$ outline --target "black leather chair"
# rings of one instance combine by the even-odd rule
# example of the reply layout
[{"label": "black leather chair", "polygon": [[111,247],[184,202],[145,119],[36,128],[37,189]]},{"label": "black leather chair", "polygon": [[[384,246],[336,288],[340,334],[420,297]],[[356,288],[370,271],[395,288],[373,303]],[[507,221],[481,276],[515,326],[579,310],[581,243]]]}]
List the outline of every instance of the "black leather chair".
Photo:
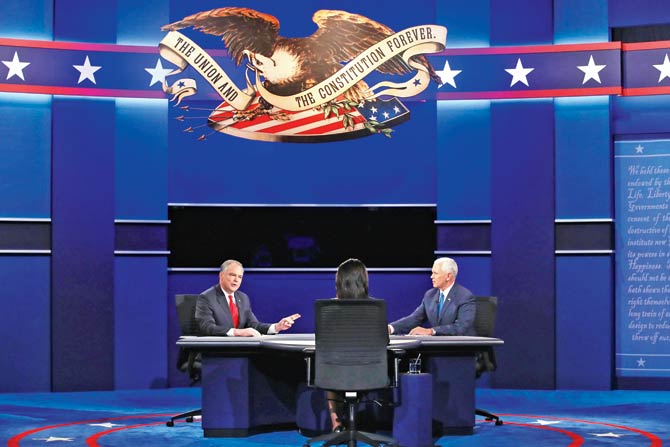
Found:
[{"label": "black leather chair", "polygon": [[398,445],[392,437],[356,430],[356,408],[361,399],[362,392],[387,388],[392,384],[389,375],[387,347],[389,343],[387,324],[386,304],[384,300],[368,299],[349,300],[330,299],[315,301],[314,387],[330,391],[344,392],[344,401],[348,415],[345,431],[326,434],[309,439],[303,446],[308,447],[313,443],[322,442],[324,447],[346,443],[350,447],[355,447],[358,441],[377,447],[383,444]]},{"label": "black leather chair", "polygon": [[[487,296],[475,296],[476,306],[475,328],[477,336],[489,337],[493,337],[494,330],[497,311],[497,297]],[[480,377],[481,373],[495,371],[497,367],[493,346],[485,350],[478,353],[476,359],[476,376]],[[495,421],[495,425],[502,425],[503,421],[500,417],[488,411],[477,408],[475,410],[476,415],[485,417],[487,421]]]},{"label": "black leather chair", "polygon": [[[175,296],[177,316],[180,326],[181,334],[185,336],[194,335],[199,335],[199,330],[198,325],[195,319],[195,311],[196,301],[199,295],[193,295],[184,294]],[[187,373],[191,381],[191,387],[200,381],[201,365],[200,354],[193,351],[180,349],[176,367],[181,371]],[[175,420],[184,419],[188,422],[193,422],[193,418],[202,414],[202,409],[196,409],[187,412],[181,413],[170,418],[165,424],[170,427],[174,426]]]}]

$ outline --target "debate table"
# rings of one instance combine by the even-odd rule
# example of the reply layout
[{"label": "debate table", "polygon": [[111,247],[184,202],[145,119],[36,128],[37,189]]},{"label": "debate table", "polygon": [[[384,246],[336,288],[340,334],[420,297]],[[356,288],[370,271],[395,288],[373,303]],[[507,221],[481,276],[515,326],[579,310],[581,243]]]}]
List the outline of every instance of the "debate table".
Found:
[{"label": "debate table", "polygon": [[[241,337],[183,336],[176,342],[180,348],[202,352],[202,427],[205,437],[240,437],[262,432],[297,428],[308,437],[328,430],[329,419],[324,391],[306,386],[307,375],[304,348],[314,348],[314,334],[280,334],[257,337]],[[430,374],[432,402],[432,430],[434,435],[453,434],[472,434],[475,420],[475,355],[479,351],[503,344],[502,339],[483,337],[457,336],[390,336],[390,346],[405,350],[408,358],[421,355],[424,372]],[[407,408],[416,402],[411,395],[410,377],[404,376],[399,388],[392,395],[396,402],[395,414],[413,414],[412,408]],[[396,437],[399,424],[390,423]],[[381,418],[393,418],[393,409]]]}]

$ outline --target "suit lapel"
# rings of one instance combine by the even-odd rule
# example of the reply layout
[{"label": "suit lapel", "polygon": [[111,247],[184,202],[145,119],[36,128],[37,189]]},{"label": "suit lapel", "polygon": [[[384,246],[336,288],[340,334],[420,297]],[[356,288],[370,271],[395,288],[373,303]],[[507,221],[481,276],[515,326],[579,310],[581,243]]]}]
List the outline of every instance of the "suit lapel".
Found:
[{"label": "suit lapel", "polygon": [[225,293],[221,288],[220,286],[217,286],[217,299],[231,325],[232,325],[232,316],[230,311],[230,307],[228,301],[228,299]]}]

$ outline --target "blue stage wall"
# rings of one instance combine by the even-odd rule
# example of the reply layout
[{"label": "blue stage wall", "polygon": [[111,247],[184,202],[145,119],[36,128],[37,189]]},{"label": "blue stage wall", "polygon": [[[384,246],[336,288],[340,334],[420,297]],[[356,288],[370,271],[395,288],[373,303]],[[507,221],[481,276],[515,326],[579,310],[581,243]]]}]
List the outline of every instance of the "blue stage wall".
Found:
[{"label": "blue stage wall", "polygon": [[[609,389],[612,385],[614,271],[611,245],[594,254],[573,240],[594,222],[613,229],[612,141],[614,136],[670,134],[670,100],[665,96],[608,96],[530,100],[409,100],[412,119],[397,128],[391,140],[381,136],[323,145],[273,144],[248,141],[217,134],[199,142],[175,120],[172,105],[166,100],[66,97],[45,95],[0,93],[0,235],[0,277],[4,286],[3,349],[19,367],[0,372],[0,392],[158,387],[185,384],[175,367],[174,294],[200,292],[215,281],[216,272],[179,272],[167,270],[167,203],[330,204],[334,203],[436,204],[438,241],[435,255],[455,256],[461,267],[460,281],[477,293],[499,296],[498,335],[507,341],[499,351],[499,369],[490,380],[492,387]],[[420,0],[409,11],[406,2],[319,1],[308,4],[258,0],[244,5],[278,16],[287,35],[307,35],[315,29],[310,17],[319,7],[363,13],[396,29],[434,22],[448,27],[447,48],[602,42],[609,40],[609,28],[670,22],[670,12],[664,2],[615,0]],[[158,26],[194,12],[239,3],[217,1],[119,0],[101,4],[78,0],[5,0],[0,7],[0,38],[12,38],[154,46],[163,35]],[[274,320],[293,310],[306,314],[295,330],[309,330],[312,300],[333,295],[333,272],[247,272],[244,285],[262,319]],[[390,319],[412,310],[429,284],[426,271],[371,273],[371,291],[389,301]],[[222,49],[220,38],[189,30],[203,47]],[[0,45],[0,61],[10,61],[13,55]],[[568,243],[562,239],[564,225],[570,225]],[[6,67],[0,64],[0,79],[6,78]]]}]

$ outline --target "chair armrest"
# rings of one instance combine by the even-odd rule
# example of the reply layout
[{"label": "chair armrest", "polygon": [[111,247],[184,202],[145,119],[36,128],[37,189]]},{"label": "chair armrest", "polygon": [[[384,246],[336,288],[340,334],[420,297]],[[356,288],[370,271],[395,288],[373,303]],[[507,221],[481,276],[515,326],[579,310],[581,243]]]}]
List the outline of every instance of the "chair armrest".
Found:
[{"label": "chair armrest", "polygon": [[400,348],[390,347],[386,349],[392,354],[393,360],[393,370],[391,387],[396,388],[399,386],[399,375],[400,365],[401,359],[407,355],[406,350]]},{"label": "chair armrest", "polygon": [[315,354],[315,348],[309,347],[302,350],[305,355],[306,369],[306,383],[308,387],[313,387],[312,378],[312,360]]}]

